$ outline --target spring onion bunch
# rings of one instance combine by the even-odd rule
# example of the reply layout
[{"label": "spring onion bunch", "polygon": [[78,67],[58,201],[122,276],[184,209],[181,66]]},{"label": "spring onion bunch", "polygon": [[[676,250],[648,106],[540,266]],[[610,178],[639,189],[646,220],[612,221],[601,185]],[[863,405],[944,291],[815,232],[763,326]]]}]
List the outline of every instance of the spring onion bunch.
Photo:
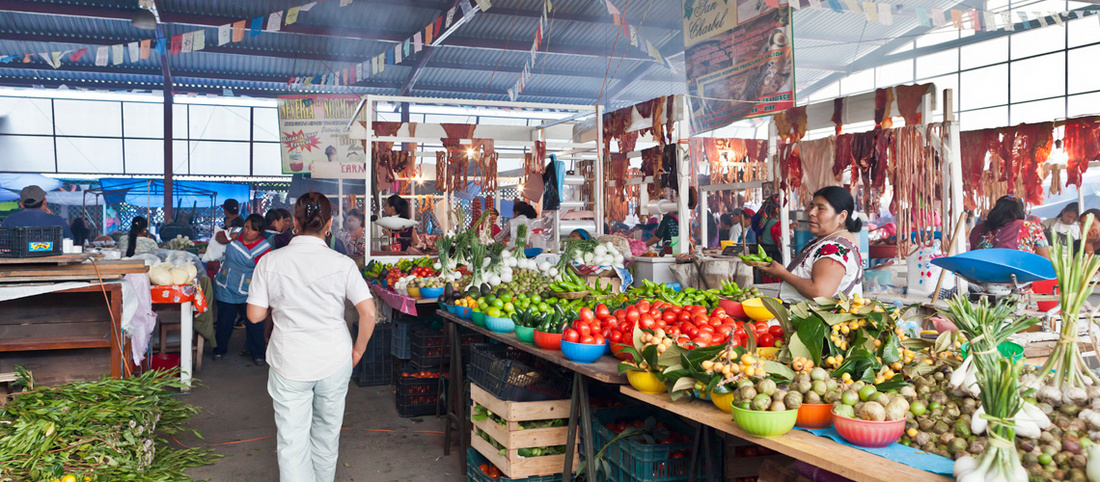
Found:
[{"label": "spring onion bunch", "polygon": [[[1085,243],[1081,242],[1076,252],[1070,252],[1058,242],[1051,247],[1052,254],[1051,258],[1059,286],[1062,324],[1059,340],[1046,363],[1039,371],[1039,375],[1029,384],[1032,388],[1041,386],[1046,378],[1053,377],[1051,383],[1056,389],[1079,388],[1100,383],[1100,379],[1087,368],[1078,348],[1078,318],[1083,305],[1097,284],[1094,278],[1100,268],[1100,259],[1095,254],[1086,252]],[[1095,220],[1091,215],[1086,217],[1082,232],[1087,233]],[[1090,313],[1089,319],[1095,321]]]},{"label": "spring onion bunch", "polygon": [[1028,476],[1020,461],[1015,444],[1016,424],[1012,418],[1022,409],[1024,404],[1019,388],[1020,362],[997,356],[992,364],[978,363],[978,382],[981,387],[981,405],[988,413],[976,416],[989,422],[989,435],[987,449],[976,458],[968,455],[957,459],[954,464],[954,474],[959,482],[983,482],[989,480],[1012,482],[1028,482]]},{"label": "spring onion bunch", "polygon": [[969,356],[952,375],[949,385],[954,391],[968,394],[974,397],[978,397],[979,387],[976,380],[980,365],[992,366],[1001,357],[997,347],[1011,336],[1039,322],[1035,317],[1015,318],[1014,313],[1017,301],[1013,299],[1002,300],[993,305],[984,297],[976,303],[970,303],[964,296],[956,295],[953,299],[948,301],[948,311],[947,315],[969,340]]}]

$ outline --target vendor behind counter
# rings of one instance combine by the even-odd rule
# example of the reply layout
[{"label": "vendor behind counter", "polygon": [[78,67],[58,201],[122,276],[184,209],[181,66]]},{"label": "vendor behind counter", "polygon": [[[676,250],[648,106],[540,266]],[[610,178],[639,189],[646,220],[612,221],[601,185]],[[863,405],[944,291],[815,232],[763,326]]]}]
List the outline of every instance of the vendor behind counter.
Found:
[{"label": "vendor behind counter", "polygon": [[58,226],[62,228],[63,237],[73,239],[73,235],[68,224],[64,219],[48,210],[45,191],[37,185],[31,185],[22,189],[20,195],[20,205],[23,209],[10,215],[0,224],[0,228],[7,229],[21,227],[45,227]]}]

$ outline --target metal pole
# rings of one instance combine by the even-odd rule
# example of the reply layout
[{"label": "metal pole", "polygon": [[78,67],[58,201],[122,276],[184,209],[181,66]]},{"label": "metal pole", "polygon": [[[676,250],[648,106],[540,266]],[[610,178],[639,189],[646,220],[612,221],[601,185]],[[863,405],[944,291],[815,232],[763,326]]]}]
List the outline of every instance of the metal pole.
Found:
[{"label": "metal pole", "polygon": [[604,194],[606,178],[606,174],[603,170],[605,159],[609,154],[604,147],[602,114],[604,110],[602,106],[596,105],[596,112],[597,144],[596,148],[597,154],[594,169],[594,194],[595,232],[597,236],[604,235],[603,228],[605,221],[605,199]]},{"label": "metal pole", "polygon": [[[365,167],[364,172],[366,200],[365,211],[369,211],[371,207],[371,186],[372,180],[373,158],[372,146],[373,130],[372,123],[374,115],[374,106],[372,100],[372,96],[368,95],[365,98],[363,114],[365,122],[366,131],[365,148]],[[366,247],[364,255],[364,265],[370,262],[374,233],[374,226],[366,230]]]}]

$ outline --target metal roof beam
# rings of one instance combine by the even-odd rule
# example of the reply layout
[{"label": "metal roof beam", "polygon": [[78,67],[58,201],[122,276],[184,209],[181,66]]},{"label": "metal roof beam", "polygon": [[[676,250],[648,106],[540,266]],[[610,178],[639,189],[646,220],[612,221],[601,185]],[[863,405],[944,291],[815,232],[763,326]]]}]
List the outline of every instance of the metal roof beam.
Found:
[{"label": "metal roof beam", "polygon": [[[449,8],[448,2],[427,0],[367,0],[368,4],[390,5],[439,10]],[[561,20],[582,23],[604,25],[614,25],[612,18],[605,15],[593,16],[582,14],[576,14],[564,13],[559,10],[552,13],[555,20]],[[498,6],[486,12],[482,12],[478,15],[487,14],[508,17],[515,16],[527,18],[541,18],[541,10],[516,9]],[[684,25],[677,18],[672,21],[647,21],[645,26],[650,27],[676,31],[680,31]],[[627,20],[636,20],[631,17]]]}]

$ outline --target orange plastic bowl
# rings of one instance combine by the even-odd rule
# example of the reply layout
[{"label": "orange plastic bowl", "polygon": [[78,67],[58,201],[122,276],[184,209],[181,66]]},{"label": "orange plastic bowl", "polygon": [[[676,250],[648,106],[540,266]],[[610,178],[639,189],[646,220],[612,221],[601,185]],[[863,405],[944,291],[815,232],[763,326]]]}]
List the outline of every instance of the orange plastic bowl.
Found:
[{"label": "orange plastic bowl", "polygon": [[832,404],[809,404],[803,403],[799,409],[796,424],[799,428],[816,429],[827,428],[833,424]]},{"label": "orange plastic bowl", "polygon": [[562,334],[554,334],[542,332],[536,330],[533,337],[535,344],[540,348],[547,350],[554,350],[561,351],[561,344]]},{"label": "orange plastic bowl", "polygon": [[904,433],[905,427],[905,419],[893,421],[884,421],[880,422],[855,419],[833,414],[833,422],[838,433],[847,441],[858,446],[870,448],[880,448],[888,446],[898,441]]}]

